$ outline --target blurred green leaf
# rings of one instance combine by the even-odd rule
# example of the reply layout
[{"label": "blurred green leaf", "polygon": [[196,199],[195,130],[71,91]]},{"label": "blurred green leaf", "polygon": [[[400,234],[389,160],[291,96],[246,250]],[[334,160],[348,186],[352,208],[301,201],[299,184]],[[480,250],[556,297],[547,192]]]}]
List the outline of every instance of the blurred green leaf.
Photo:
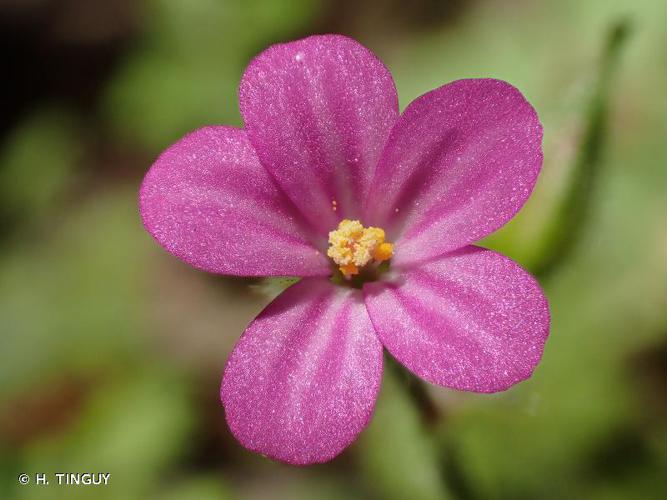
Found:
[{"label": "blurred green leaf", "polygon": [[608,130],[610,95],[619,58],[630,28],[627,19],[613,25],[607,38],[601,60],[593,82],[585,82],[586,91],[575,101],[579,104],[569,109],[567,115],[548,121],[553,130],[546,129],[545,168],[534,194],[519,214],[498,232],[485,239],[483,244],[507,254],[518,260],[538,276],[545,275],[564,262],[578,242],[588,221],[590,208],[594,201],[598,177],[603,166],[605,141]]},{"label": "blurred green leaf", "polygon": [[531,269],[539,276],[553,271],[554,267],[562,264],[576,244],[588,220],[587,216],[591,206],[603,159],[603,150],[607,133],[611,89],[620,55],[630,29],[629,21],[625,20],[619,22],[611,28],[606,44],[599,71],[586,112],[584,128],[579,148],[566,190],[552,218],[552,224],[548,227],[542,242],[543,251]]}]

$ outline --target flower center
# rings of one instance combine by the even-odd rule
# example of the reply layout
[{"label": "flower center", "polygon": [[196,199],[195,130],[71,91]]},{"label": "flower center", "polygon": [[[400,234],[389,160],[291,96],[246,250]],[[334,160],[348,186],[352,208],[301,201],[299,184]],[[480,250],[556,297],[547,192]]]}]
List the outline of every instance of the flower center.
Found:
[{"label": "flower center", "polygon": [[329,233],[329,246],[327,254],[338,266],[344,277],[349,280],[351,276],[359,274],[359,269],[370,263],[378,264],[391,258],[393,254],[393,244],[385,241],[385,233],[383,229],[375,227],[365,227],[357,220],[344,219],[339,224],[337,229]]}]

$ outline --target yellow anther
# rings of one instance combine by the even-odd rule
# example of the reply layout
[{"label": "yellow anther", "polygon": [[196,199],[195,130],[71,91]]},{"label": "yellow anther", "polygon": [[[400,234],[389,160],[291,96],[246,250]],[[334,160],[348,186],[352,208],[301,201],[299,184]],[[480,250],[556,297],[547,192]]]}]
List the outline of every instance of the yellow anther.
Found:
[{"label": "yellow anther", "polygon": [[385,242],[379,245],[375,250],[373,254],[374,259],[380,262],[388,260],[392,257],[393,253],[393,244]]},{"label": "yellow anther", "polygon": [[339,267],[340,270],[343,275],[347,277],[354,275],[358,275],[359,271],[358,267],[355,264],[351,263],[349,264],[343,265]]},{"label": "yellow anther", "polygon": [[385,233],[383,229],[375,227],[366,228],[357,220],[343,219],[337,229],[329,233],[329,247],[327,254],[339,267],[340,271],[346,278],[359,273],[359,269],[372,261],[381,262],[390,259],[393,254],[393,245],[384,241]]}]

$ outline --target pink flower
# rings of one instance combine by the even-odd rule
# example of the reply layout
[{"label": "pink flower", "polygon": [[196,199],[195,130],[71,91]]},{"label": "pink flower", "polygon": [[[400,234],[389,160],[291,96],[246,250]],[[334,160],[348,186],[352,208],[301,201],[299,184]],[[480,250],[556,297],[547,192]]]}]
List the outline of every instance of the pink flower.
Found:
[{"label": "pink flower", "polygon": [[410,371],[430,382],[458,390],[481,392],[499,392],[529,377],[540,360],[549,329],[548,304],[536,280],[509,258],[471,244],[501,227],[515,215],[531,193],[542,164],[542,127],[534,110],[517,89],[500,80],[472,79],[452,82],[415,99],[400,116],[395,85],[387,68],[367,49],[345,36],[325,35],[270,47],[251,62],[240,83],[240,107],[246,129],[212,125],[192,132],[164,152],[147,173],[140,191],[140,209],[145,228],[166,250],[195,267],[209,272],[240,276],[299,276],[301,281],[287,289],[249,325],[230,356],[222,379],[221,396],[230,430],[246,448],[285,462],[303,464],[329,461],[352,443],[371,418],[383,371],[383,346]]}]

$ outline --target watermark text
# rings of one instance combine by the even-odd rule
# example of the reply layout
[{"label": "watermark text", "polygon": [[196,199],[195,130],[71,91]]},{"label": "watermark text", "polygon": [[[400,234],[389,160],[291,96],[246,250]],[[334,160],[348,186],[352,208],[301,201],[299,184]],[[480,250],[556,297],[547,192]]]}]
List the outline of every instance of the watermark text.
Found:
[{"label": "watermark text", "polygon": [[57,472],[52,474],[42,473],[33,473],[35,474],[22,473],[18,475],[18,482],[22,485],[27,485],[31,483],[42,486],[54,485],[63,486],[105,486],[109,484],[111,477],[111,473],[91,472]]}]

